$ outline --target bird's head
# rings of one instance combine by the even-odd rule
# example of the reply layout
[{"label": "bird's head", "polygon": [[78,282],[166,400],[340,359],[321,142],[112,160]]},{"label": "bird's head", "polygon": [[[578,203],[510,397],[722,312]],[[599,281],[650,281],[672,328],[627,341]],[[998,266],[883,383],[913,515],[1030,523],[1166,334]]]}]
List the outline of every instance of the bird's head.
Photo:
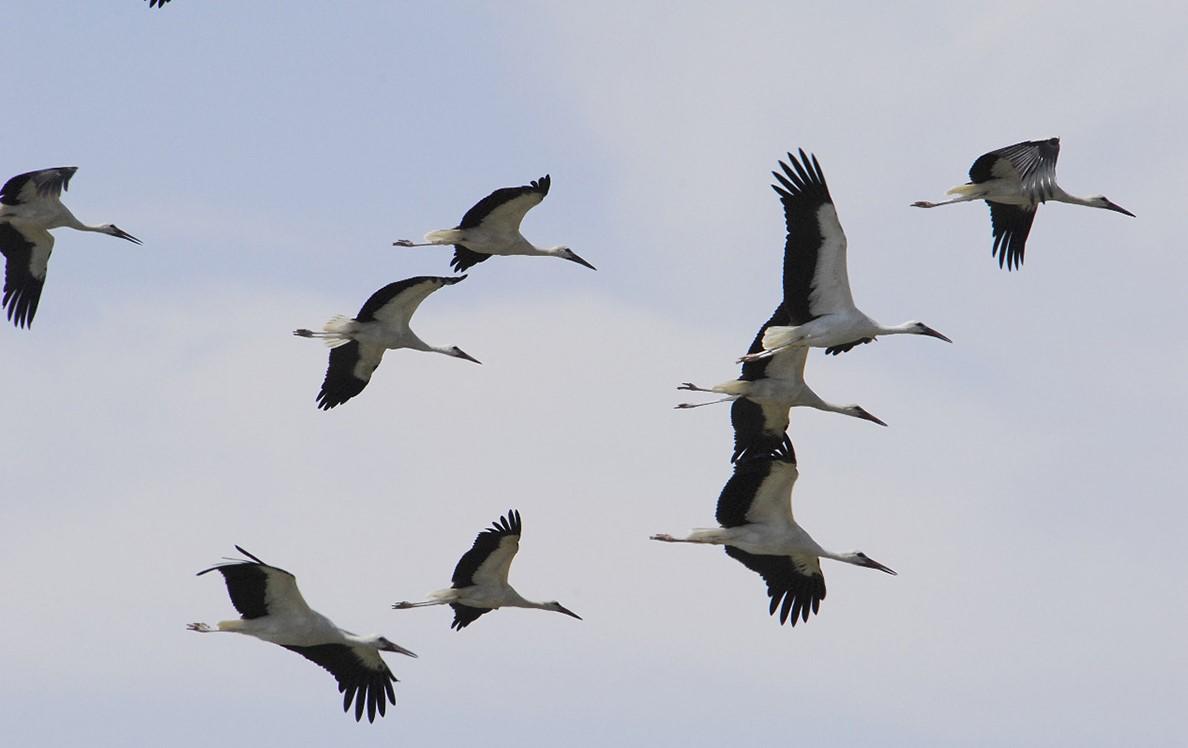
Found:
[{"label": "bird's head", "polygon": [[579,620],[582,620],[580,616],[566,608],[556,601],[551,601],[546,603],[547,609],[573,617]]},{"label": "bird's head", "polygon": [[1133,213],[1112,202],[1104,196],[1095,196],[1088,199],[1093,206],[1121,213],[1132,217],[1136,217]]},{"label": "bird's head", "polygon": [[481,364],[481,362],[466,353],[456,346],[452,346],[446,350],[448,355],[473,362],[477,364]]},{"label": "bird's head", "polygon": [[579,256],[568,247],[563,245],[552,248],[552,253],[556,256],[567,260],[572,261],[591,269],[596,270],[594,266]]},{"label": "bird's head", "polygon": [[909,323],[908,330],[910,333],[928,336],[936,338],[952,343],[951,339],[934,329],[921,322],[916,321]]},{"label": "bird's head", "polygon": [[102,227],[103,233],[127,240],[139,245],[142,244],[141,240],[124,231],[113,224],[108,224]]},{"label": "bird's head", "polygon": [[413,652],[406,649],[382,636],[378,636],[375,641],[375,646],[381,651],[395,652],[416,658],[418,656]]},{"label": "bird's head", "polygon": [[845,408],[845,413],[854,417],[870,421],[883,426],[888,426],[885,422],[871,414],[859,405],[852,405]]},{"label": "bird's head", "polygon": [[866,556],[863,552],[856,551],[846,555],[847,559],[850,563],[864,567],[876,569],[892,575],[898,575],[895,571]]}]

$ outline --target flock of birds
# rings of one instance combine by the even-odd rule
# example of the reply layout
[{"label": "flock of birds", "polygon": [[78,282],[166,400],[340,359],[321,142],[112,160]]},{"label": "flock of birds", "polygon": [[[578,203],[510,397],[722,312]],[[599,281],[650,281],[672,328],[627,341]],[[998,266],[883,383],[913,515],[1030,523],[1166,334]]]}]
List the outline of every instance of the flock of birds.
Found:
[{"label": "flock of birds", "polygon": [[[794,519],[790,497],[799,472],[788,430],[790,408],[806,406],[887,425],[860,406],[827,403],[805,383],[804,371],[810,347],[835,356],[885,335],[908,334],[951,340],[918,320],[886,327],[855,306],[847,278],[846,239],[819,162],[802,150],[773,172],[787,227],[783,264],[783,297],[742,358],[740,378],[706,389],[687,382],[680,389],[726,395],[716,402],[731,402],[734,471],[717,500],[717,528],[695,530],[683,538],[656,533],[654,541],[724,545],[726,553],[765,579],[770,613],[793,625],[817,613],[826,591],[820,560],[826,558],[896,574],[861,552],[832,552],[821,547]],[[278,644],[316,663],[336,677],[345,710],[372,721],[395,702],[394,677],[380,653],[416,654],[384,637],[355,635],[309,607],[290,572],[270,565],[236,545],[243,556],[198,572],[220,571],[239,619],[188,625],[195,632],[236,632]],[[62,167],[22,173],[0,187],[0,250],[7,264],[1,305],[16,328],[29,328],[38,309],[57,227],[102,233],[139,244],[140,240],[112,224],[90,226],[79,221],[60,201],[77,167]],[[362,393],[387,349],[409,348],[479,362],[456,346],[429,346],[408,326],[413,313],[430,293],[468,277],[415,277],[388,284],[373,294],[353,318],[333,317],[320,331],[297,329],[294,335],[321,339],[333,348],[317,402],[321,409],[330,409]],[[980,156],[969,170],[970,182],[951,189],[952,201],[913,203],[922,208],[981,199],[990,206],[993,235],[992,255],[1008,270],[1021,267],[1026,239],[1039,204],[1054,200],[1132,214],[1101,196],[1082,198],[1069,195],[1054,182],[1058,139],[1018,143]],[[520,514],[513,509],[479,534],[455,567],[450,587],[429,594],[425,601],[395,603],[395,610],[446,604],[454,610],[452,629],[461,630],[489,611],[504,607],[536,608],[581,618],[556,601],[536,602],[525,599],[508,583],[509,568],[518,550],[522,526]],[[395,246],[453,245],[452,267],[460,273],[495,255],[554,256],[594,269],[566,246],[538,247],[523,238],[519,227],[526,213],[547,195],[552,181],[548,175],[527,185],[496,190],[469,209],[456,227],[428,232],[422,244],[400,239]],[[676,408],[693,408],[712,403],[682,404]]]}]

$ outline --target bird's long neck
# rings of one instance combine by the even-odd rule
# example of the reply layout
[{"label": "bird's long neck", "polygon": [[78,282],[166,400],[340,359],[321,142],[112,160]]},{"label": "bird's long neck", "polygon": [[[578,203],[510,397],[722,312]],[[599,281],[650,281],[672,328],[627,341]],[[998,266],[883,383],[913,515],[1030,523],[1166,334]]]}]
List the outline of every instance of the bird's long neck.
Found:
[{"label": "bird's long neck", "polygon": [[913,334],[917,332],[914,322],[906,322],[898,325],[890,326],[885,326],[881,324],[877,325],[878,330],[877,335]]},{"label": "bird's long neck", "polygon": [[1072,195],[1066,192],[1058,186],[1053,189],[1050,200],[1091,207],[1102,207],[1099,203],[1091,198]]}]

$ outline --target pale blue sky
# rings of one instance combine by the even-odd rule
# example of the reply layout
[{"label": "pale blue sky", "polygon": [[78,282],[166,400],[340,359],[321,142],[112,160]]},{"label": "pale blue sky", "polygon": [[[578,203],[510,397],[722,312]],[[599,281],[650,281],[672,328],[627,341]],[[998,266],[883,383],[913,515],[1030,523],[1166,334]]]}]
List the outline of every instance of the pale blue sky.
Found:
[{"label": "pale blue sky", "polygon": [[[892,11],[845,4],[497,4],[176,0],[155,12],[136,0],[42,0],[6,6],[0,178],[38,167],[78,165],[66,202],[84,222],[113,222],[144,240],[144,246],[60,231],[35,328],[0,327],[1,558],[6,574],[6,635],[0,649],[0,732],[15,745],[454,745],[750,745],[792,740],[834,745],[1155,745],[1188,741],[1180,713],[1188,684],[1184,542],[1184,274],[1186,12],[1176,3],[905,3]],[[682,380],[710,384],[736,375],[734,362],[777,301],[784,221],[767,172],[799,146],[818,154],[850,241],[850,275],[858,304],[885,323],[919,318],[956,341],[892,338],[836,358],[811,355],[807,378],[827,400],[860,403],[890,423],[888,430],[830,414],[794,412],[791,433],[800,461],[796,516],[824,546],[866,551],[900,576],[828,563],[828,596],[818,616],[792,630],[768,619],[762,581],[716,549],[651,544],[648,534],[712,524],[716,497],[730,473],[727,410],[672,411]],[[484,366],[403,351],[390,353],[360,398],[326,414],[314,408],[326,351],[288,331],[353,311],[381,284],[416,274],[448,274],[448,249],[393,249],[391,241],[453,224],[479,196],[550,173],[554,187],[523,227],[537,244],[568,244],[600,270],[547,259],[493,259],[424,304],[414,325],[429,342],[460,345]],[[391,659],[399,704],[380,723],[359,725],[342,713],[332,678],[297,657],[246,637],[197,637],[183,625],[234,616],[220,580],[193,576],[238,544],[297,574],[308,601],[350,630],[381,633],[422,655]],[[1061,136],[1060,183],[1072,193],[1103,193],[1139,217],[1051,204],[1040,209],[1022,272],[1006,274],[991,260],[988,212],[979,204],[919,212],[908,204],[942,195],[982,152],[1025,139]],[[586,619],[502,610],[457,633],[446,610],[392,611],[388,605],[441,587],[478,530],[514,505],[526,525],[512,579],[527,597],[557,598]]]}]

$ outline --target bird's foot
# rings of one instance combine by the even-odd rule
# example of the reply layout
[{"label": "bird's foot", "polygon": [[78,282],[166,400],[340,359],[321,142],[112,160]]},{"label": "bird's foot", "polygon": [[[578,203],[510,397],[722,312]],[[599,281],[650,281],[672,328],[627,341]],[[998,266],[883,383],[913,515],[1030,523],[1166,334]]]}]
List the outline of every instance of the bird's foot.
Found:
[{"label": "bird's foot", "polygon": [[650,535],[650,539],[665,542],[677,542],[677,539],[671,535],[666,533],[659,533],[651,536]]},{"label": "bird's foot", "polygon": [[187,630],[203,633],[213,632],[215,629],[205,623],[191,623],[186,626]]},{"label": "bird's foot", "polygon": [[737,359],[737,363],[746,363],[761,360],[765,358],[769,358],[774,355],[774,351],[765,350],[760,352],[745,354]]},{"label": "bird's foot", "polygon": [[394,609],[408,609],[416,607],[414,603],[407,601],[403,601],[393,604],[392,607]]},{"label": "bird's foot", "polygon": [[936,207],[936,204],[926,201],[916,201],[911,204],[912,207],[929,208]]},{"label": "bird's foot", "polygon": [[405,239],[401,239],[393,242],[393,246],[406,247],[412,247],[416,245],[410,240]]}]

